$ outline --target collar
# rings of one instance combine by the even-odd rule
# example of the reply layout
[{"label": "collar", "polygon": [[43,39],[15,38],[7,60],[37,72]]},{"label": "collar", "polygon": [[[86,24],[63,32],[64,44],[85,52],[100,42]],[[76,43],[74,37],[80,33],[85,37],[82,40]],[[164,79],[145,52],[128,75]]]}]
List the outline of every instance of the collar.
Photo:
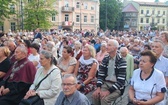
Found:
[{"label": "collar", "polygon": [[161,54],[160,57],[158,59],[160,62],[163,58],[163,57]]},{"label": "collar", "polygon": [[75,97],[77,93],[77,89],[74,93],[75,94],[70,95],[72,96],[67,97],[67,99],[69,102],[69,103],[73,102],[71,101],[77,97]]}]

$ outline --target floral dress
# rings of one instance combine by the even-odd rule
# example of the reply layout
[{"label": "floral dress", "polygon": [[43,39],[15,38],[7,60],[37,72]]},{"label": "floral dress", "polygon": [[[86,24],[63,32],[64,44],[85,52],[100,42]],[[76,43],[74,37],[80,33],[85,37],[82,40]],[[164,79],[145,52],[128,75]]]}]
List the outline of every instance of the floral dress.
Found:
[{"label": "floral dress", "polygon": [[[83,83],[86,79],[87,81],[88,75],[88,74],[94,62],[95,64],[95,62],[94,60],[93,63],[86,65],[87,64],[82,64],[80,61],[78,72],[77,78],[78,82],[78,84]],[[86,84],[85,87],[80,88],[80,90],[79,91],[86,95],[88,93],[94,90],[95,90],[96,86],[96,77],[92,79],[90,83]]]}]

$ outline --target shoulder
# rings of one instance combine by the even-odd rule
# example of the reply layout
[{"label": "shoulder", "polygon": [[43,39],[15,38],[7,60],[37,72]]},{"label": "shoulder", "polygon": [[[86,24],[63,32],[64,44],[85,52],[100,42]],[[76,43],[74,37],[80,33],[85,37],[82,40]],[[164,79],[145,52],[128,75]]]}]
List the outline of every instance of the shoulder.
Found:
[{"label": "shoulder", "polygon": [[81,103],[88,103],[89,101],[87,97],[83,94],[78,91],[77,92],[78,96],[77,94],[78,98],[77,96],[78,100],[78,102]]},{"label": "shoulder", "polygon": [[164,78],[164,74],[159,70],[155,68],[154,69],[154,73],[158,76],[163,76]]}]

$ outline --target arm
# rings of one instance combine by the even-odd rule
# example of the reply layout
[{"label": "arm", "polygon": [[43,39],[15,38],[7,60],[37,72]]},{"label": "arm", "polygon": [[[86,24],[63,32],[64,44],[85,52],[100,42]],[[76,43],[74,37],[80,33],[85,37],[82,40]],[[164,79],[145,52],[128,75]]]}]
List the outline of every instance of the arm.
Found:
[{"label": "arm", "polygon": [[70,74],[74,72],[75,64],[74,65],[70,65],[67,70],[66,72],[62,72],[62,75],[66,74]]},{"label": "arm", "polygon": [[129,94],[129,97],[130,101],[134,103],[135,96],[133,95],[135,95],[135,91],[133,87],[134,86],[130,86],[128,94]]},{"label": "arm", "polygon": [[3,76],[7,73],[4,72],[1,72],[1,69],[0,71],[0,78],[5,77]]},{"label": "arm", "polygon": [[79,67],[79,61],[77,61],[77,63],[75,67],[74,74],[75,75],[77,76]]},{"label": "arm", "polygon": [[[62,84],[61,80],[62,82],[60,72],[57,68],[57,70],[54,70],[49,76],[49,78],[48,78],[45,79],[41,84],[39,88],[40,89],[36,91],[38,92],[37,93],[40,97],[41,98],[46,99],[51,98],[57,95],[58,94],[59,94],[61,87],[61,82]],[[45,90],[45,86],[49,87],[46,85],[50,85],[50,86],[49,90],[47,87]],[[45,82],[45,80],[47,80],[48,79],[48,82],[51,82],[49,83],[42,83]],[[42,88],[41,90],[40,88],[41,86]]]}]

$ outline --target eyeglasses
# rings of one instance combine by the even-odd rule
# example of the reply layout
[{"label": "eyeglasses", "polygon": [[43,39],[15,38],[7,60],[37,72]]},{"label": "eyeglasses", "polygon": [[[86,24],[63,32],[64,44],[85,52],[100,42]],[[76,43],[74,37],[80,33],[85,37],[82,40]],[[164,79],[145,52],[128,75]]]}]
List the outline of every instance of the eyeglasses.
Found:
[{"label": "eyeglasses", "polygon": [[70,84],[72,83],[63,83],[60,85],[65,86],[71,86],[76,84],[77,83]]}]

